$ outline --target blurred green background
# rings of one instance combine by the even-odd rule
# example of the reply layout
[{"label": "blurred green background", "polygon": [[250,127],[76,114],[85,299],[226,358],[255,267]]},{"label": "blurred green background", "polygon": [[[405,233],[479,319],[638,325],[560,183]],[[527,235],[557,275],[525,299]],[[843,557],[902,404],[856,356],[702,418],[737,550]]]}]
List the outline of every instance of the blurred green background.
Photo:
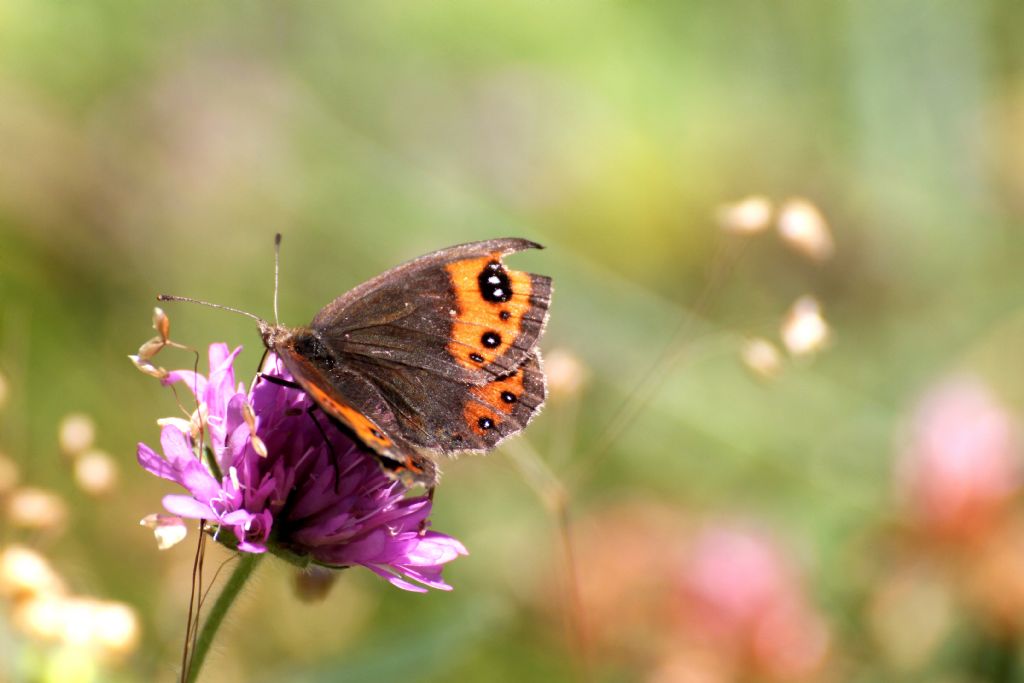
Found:
[{"label": "blurred green background", "polygon": [[[1024,405],[1024,278],[1024,5],[1010,0],[611,2],[139,3],[2,0],[0,4],[0,370],[7,384],[0,445],[23,485],[55,491],[68,506],[61,529],[26,530],[0,517],[0,539],[42,552],[76,593],[129,604],[139,615],[139,638],[127,654],[102,662],[18,630],[10,598],[0,619],[0,680],[118,680],[173,680],[179,656],[195,537],[162,553],[138,522],[171,489],[135,466],[135,443],[157,441],[156,419],[174,413],[174,399],[124,358],[147,338],[156,293],[188,294],[271,316],[273,233],[282,232],[282,321],[302,324],[335,295],[401,261],[454,243],[510,235],[538,240],[547,250],[513,257],[513,266],[553,276],[556,290],[544,348],[578,360],[587,381],[557,393],[526,435],[495,454],[446,464],[433,527],[462,539],[472,553],[444,570],[455,591],[418,596],[397,591],[363,570],[346,571],[325,601],[306,605],[293,596],[291,569],[267,562],[232,615],[209,664],[208,681],[751,680],[757,676],[822,680],[1016,680],[1017,624],[988,615],[963,564],[982,541],[927,543],[895,493],[901,440],[920,396],[950,374],[972,373],[1013,424]],[[828,632],[827,654],[800,674],[750,672],[750,655],[666,631],[643,607],[682,566],[696,529],[725,518],[766,531],[793,567],[802,594]],[[738,236],[720,228],[720,207],[751,195],[805,197],[818,207],[834,234],[835,256],[818,263],[788,248],[774,233]],[[794,299],[815,295],[832,330],[831,344],[815,355],[789,360],[768,380],[743,367],[744,338],[773,339]],[[120,472],[116,489],[98,498],[77,487],[56,440],[59,421],[68,413],[87,413]],[[168,305],[174,339],[200,347],[215,341],[246,345],[238,369],[255,369],[261,342],[247,319],[196,307]],[[898,613],[908,623],[945,624],[913,657],[892,642],[877,595],[907,565],[925,573],[934,590]],[[564,486],[569,523],[550,500]],[[160,359],[169,368],[191,365],[183,354]],[[576,562],[568,570],[563,549],[566,529]],[[1011,495],[1000,529],[1017,518]],[[665,661],[698,651],[675,669]],[[688,670],[706,659],[725,664]]]}]

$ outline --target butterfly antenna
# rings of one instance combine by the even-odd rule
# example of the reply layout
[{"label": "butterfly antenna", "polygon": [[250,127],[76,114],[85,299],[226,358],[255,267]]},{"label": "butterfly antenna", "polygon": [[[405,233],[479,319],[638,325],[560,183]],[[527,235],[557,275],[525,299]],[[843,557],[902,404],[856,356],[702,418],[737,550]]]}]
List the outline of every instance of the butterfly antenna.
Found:
[{"label": "butterfly antenna", "polygon": [[280,247],[282,237],[281,233],[276,233],[275,238],[275,255],[274,278],[274,296],[273,301],[274,319],[275,325],[279,325],[278,306],[279,263]]},{"label": "butterfly antenna", "polygon": [[192,298],[162,294],[157,297],[158,301],[170,301],[194,303],[243,315],[253,319],[259,322],[264,322],[263,319],[256,315],[239,309],[224,305],[216,304],[209,302]]}]

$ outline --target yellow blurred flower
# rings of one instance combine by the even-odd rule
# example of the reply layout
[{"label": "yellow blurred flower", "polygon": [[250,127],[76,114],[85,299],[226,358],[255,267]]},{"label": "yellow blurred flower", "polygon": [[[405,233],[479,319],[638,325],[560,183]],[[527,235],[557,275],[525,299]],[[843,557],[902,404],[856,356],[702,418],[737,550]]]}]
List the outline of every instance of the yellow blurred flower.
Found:
[{"label": "yellow blurred flower", "polygon": [[21,545],[11,545],[0,550],[0,594],[17,599],[42,595],[62,594],[65,589],[64,583],[44,557],[36,551]]},{"label": "yellow blurred flower", "polygon": [[20,479],[20,473],[16,463],[11,459],[2,453],[0,453],[0,495],[4,494],[12,490],[18,483]]},{"label": "yellow blurred flower", "polygon": [[554,396],[571,396],[577,394],[587,382],[589,376],[589,372],[581,360],[572,352],[566,349],[556,349],[545,355],[544,364],[544,369],[547,376],[549,389]]},{"label": "yellow blurred flower", "polygon": [[56,529],[63,526],[67,518],[67,505],[58,495],[42,489],[31,487],[24,487],[15,490],[11,493],[6,502],[6,516],[9,523],[13,526],[29,529],[46,530]]},{"label": "yellow blurred flower", "polygon": [[782,368],[782,357],[780,351],[773,343],[766,339],[758,337],[746,340],[741,347],[741,358],[745,366],[758,376],[767,379],[776,376]]},{"label": "yellow blurred flower", "polygon": [[726,231],[739,234],[752,234],[762,232],[768,228],[772,217],[773,207],[771,202],[767,197],[760,195],[752,195],[737,201],[720,206],[716,213],[717,220],[721,228]]},{"label": "yellow blurred flower", "polygon": [[58,438],[61,450],[67,455],[73,456],[83,452],[93,445],[95,438],[95,424],[90,416],[79,413],[74,413],[64,416],[59,425]]},{"label": "yellow blurred flower", "polygon": [[128,605],[112,601],[104,601],[88,597],[71,597],[48,595],[31,599],[18,604],[13,611],[12,621],[19,630],[34,638],[87,648],[102,656],[118,656],[130,652],[137,644],[139,636],[139,622],[134,610]]},{"label": "yellow blurred flower", "polygon": [[74,477],[77,485],[85,492],[91,495],[102,495],[110,492],[116,487],[119,475],[116,463],[110,455],[102,451],[93,449],[81,454],[74,462]]}]

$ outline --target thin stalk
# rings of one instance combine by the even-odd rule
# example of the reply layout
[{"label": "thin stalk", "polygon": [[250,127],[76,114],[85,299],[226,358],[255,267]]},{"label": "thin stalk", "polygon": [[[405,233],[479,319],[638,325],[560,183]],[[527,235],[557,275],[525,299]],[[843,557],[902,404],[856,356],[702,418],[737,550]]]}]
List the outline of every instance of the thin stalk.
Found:
[{"label": "thin stalk", "polygon": [[231,575],[228,579],[209,613],[196,641],[186,678],[187,683],[195,683],[198,679],[202,666],[214,639],[227,613],[263,555],[252,553],[241,553],[238,563]]}]

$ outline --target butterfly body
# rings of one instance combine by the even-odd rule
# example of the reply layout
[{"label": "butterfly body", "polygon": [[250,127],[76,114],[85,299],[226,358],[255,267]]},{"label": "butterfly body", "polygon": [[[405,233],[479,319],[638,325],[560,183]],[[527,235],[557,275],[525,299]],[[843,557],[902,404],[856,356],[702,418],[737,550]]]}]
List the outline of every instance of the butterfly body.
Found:
[{"label": "butterfly body", "polygon": [[487,451],[503,439],[522,430],[543,404],[547,390],[537,345],[546,323],[551,291],[550,277],[505,269],[503,255],[540,246],[522,239],[501,239],[460,245],[429,254],[399,266],[350,290],[324,307],[307,327],[293,328],[259,321],[264,346],[277,355],[298,383],[325,412],[353,432],[377,456],[386,472],[408,483],[434,484],[438,473],[430,452]]}]

